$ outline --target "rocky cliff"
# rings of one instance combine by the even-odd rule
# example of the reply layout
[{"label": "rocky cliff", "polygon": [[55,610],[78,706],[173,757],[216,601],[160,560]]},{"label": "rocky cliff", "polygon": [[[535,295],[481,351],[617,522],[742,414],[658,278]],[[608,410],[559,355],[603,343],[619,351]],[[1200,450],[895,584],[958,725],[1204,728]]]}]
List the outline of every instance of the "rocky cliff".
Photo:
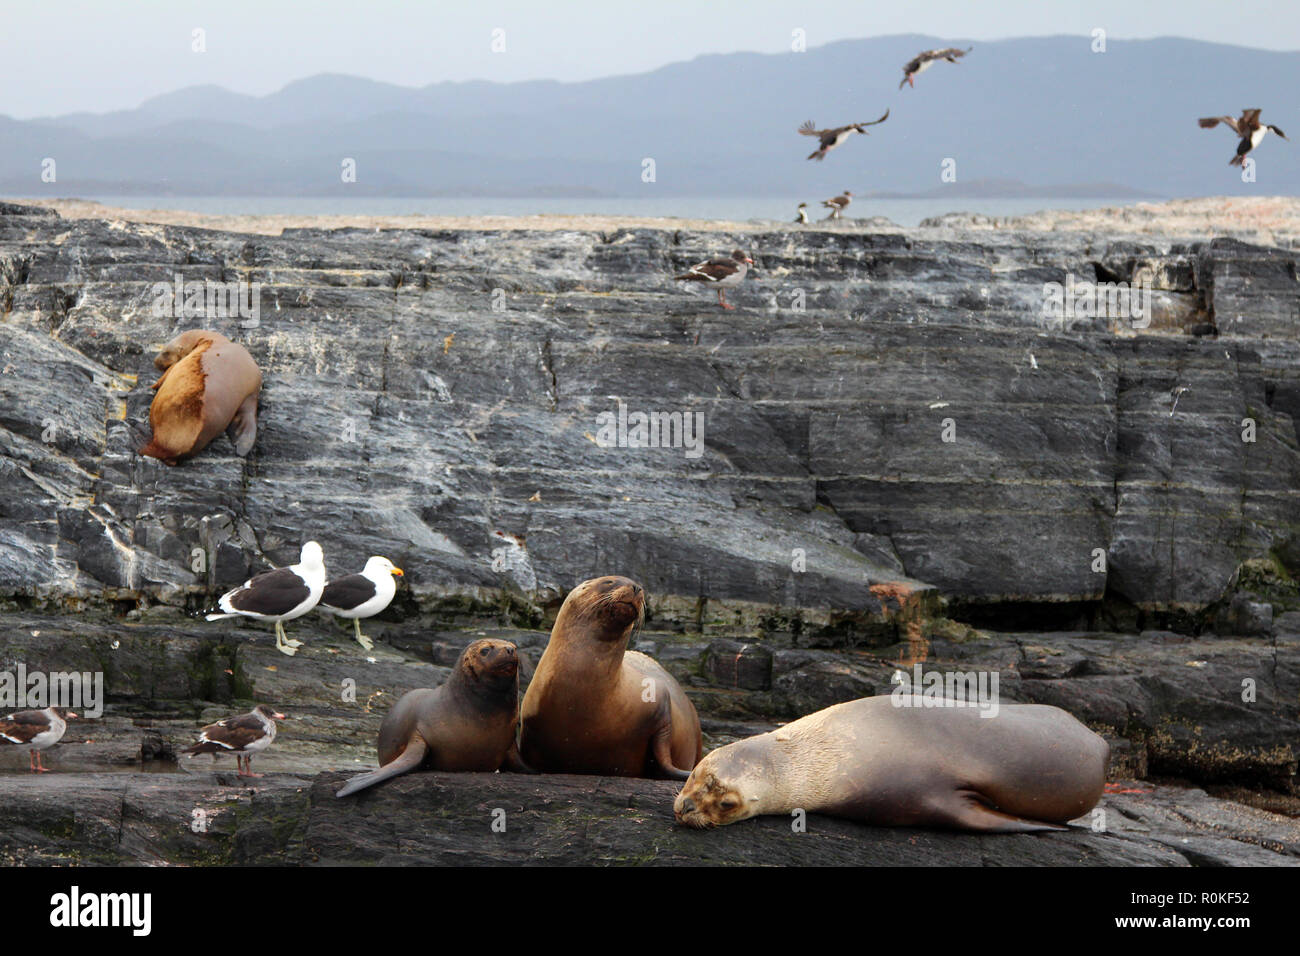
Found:
[{"label": "rocky cliff", "polygon": [[[64,221],[48,210],[8,205],[0,209],[0,458],[0,593],[22,598],[197,605],[254,571],[292,560],[305,537],[323,542],[331,569],[359,567],[367,554],[384,552],[410,572],[410,610],[501,604],[541,609],[586,575],[617,570],[647,584],[657,617],[683,626],[870,634],[909,602],[924,610],[939,593],[959,607],[1064,619],[1202,626],[1250,558],[1296,566],[1299,462],[1294,416],[1300,411],[1297,254],[1230,241],[1123,240],[1064,234],[787,230],[730,236],[645,229],[609,233],[290,230],[276,238],[101,220]],[[221,437],[198,459],[173,469],[132,453],[146,426],[155,347],[181,329],[209,324],[247,344],[266,374],[259,442],[246,461]],[[700,448],[601,447],[601,414],[701,414]],[[669,281],[672,272],[742,241],[758,260],[754,278],[733,295],[737,311],[721,312],[710,295]],[[1146,320],[1052,307],[1043,285],[1140,280],[1153,288]],[[255,283],[258,317],[190,316],[158,292],[179,282]]]},{"label": "rocky cliff", "polygon": [[[101,219],[64,220],[49,210],[0,204],[0,668],[102,672],[109,703],[102,719],[77,725],[51,755],[50,798],[0,774],[12,825],[0,853],[15,861],[350,862],[428,859],[770,862],[889,862],[922,839],[921,862],[1273,863],[1300,854],[1293,816],[1300,718],[1300,552],[1296,416],[1300,414],[1299,253],[1243,243],[932,225],[907,232],[860,222],[803,231],[298,229],[274,237]],[[1215,792],[1125,784],[1106,801],[1129,831],[992,842],[953,836],[900,837],[820,820],[814,842],[787,841],[780,820],[701,838],[669,829],[666,784],[605,781],[414,778],[369,799],[415,805],[434,792],[452,830],[422,816],[395,830],[387,814],[332,801],[337,772],[370,765],[379,718],[405,689],[439,684],[462,646],[482,632],[516,641],[528,680],[562,595],[584,577],[613,571],[638,578],[650,592],[649,618],[638,644],[674,671],[702,713],[708,748],[839,701],[886,691],[899,664],[999,674],[1003,699],[1059,704],[1111,739],[1113,780],[1182,779]],[[213,326],[248,346],[265,373],[258,444],[245,460],[223,438],[174,469],[133,453],[146,436],[155,349],[183,328]],[[308,645],[291,661],[272,650],[266,628],[187,617],[251,573],[295,560],[305,538],[321,540],[331,571],[353,570],[379,552],[407,570],[397,603],[366,628],[380,643],[364,653],[344,629],[313,614],[289,626]],[[168,768],[196,727],[252,700],[272,701],[293,716],[262,766],[274,772],[196,835],[191,812],[231,802],[227,775],[128,777],[123,770]],[[710,292],[671,282],[674,272],[741,244],[758,262],[724,313]],[[464,843],[483,805],[517,805],[527,828],[517,843]],[[627,447],[616,440],[637,414],[679,416],[668,447]],[[244,282],[244,314],[185,314],[186,293]],[[1139,282],[1152,290],[1142,314],[1088,294],[1088,284]],[[21,770],[26,756],[7,751],[0,766]]]}]

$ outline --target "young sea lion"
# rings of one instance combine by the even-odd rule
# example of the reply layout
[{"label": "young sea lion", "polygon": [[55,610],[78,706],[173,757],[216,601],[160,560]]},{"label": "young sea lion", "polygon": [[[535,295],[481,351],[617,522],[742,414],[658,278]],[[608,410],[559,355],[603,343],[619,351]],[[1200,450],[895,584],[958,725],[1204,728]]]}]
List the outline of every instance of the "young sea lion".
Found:
[{"label": "young sea lion", "polygon": [[154,363],[163,374],[152,387],[156,392],[149,412],[153,438],[138,453],[160,459],[170,466],[197,453],[222,432],[228,432],[238,454],[245,457],[255,444],[258,398],[262,381],[260,370],[246,349],[214,331],[193,329],[178,336],[164,346]]},{"label": "young sea lion", "polygon": [[343,797],[419,767],[445,771],[494,771],[503,768],[526,773],[534,772],[520,760],[515,740],[519,717],[518,658],[514,643],[484,638],[470,644],[461,655],[446,682],[434,689],[416,689],[404,695],[382,721],[378,742],[380,769],[353,778],[335,795]]},{"label": "young sea lion", "polygon": [[729,744],[712,752],[699,763],[674,802],[676,821],[699,829],[728,824],[762,814],[788,814],[796,809],[855,819],[876,825],[933,826],[986,832],[1017,833],[1060,829],[1095,806],[1103,790],[1110,745],[1059,707],[1002,703],[991,718],[975,707],[932,707],[916,696],[909,707],[899,707],[891,694],[842,703],[801,718],[777,730]]},{"label": "young sea lion", "polygon": [[625,648],[644,618],[644,594],[640,586],[627,578],[610,576],[585,581],[567,595],[521,707],[521,754],[530,766],[543,771],[686,779],[702,754],[701,729],[696,710],[678,683],[652,658]]}]

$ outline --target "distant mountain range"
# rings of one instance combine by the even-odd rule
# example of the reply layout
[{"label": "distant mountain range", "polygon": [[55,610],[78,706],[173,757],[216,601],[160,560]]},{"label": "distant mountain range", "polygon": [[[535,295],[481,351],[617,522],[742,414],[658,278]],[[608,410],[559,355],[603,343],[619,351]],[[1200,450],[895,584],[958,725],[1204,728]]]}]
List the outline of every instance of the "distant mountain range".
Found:
[{"label": "distant mountain range", "polygon": [[[0,193],[11,195],[456,196],[831,196],[847,188],[862,196],[1082,196],[1104,189],[1117,197],[1295,193],[1300,187],[1300,121],[1294,97],[1300,86],[1300,52],[1272,52],[1180,39],[1108,42],[1106,53],[1091,52],[1091,37],[1040,37],[981,43],[912,35],[835,42],[803,53],[710,55],[642,74],[582,82],[442,83],[414,89],[340,75],[316,75],[259,98],[212,86],[192,87],[149,100],[134,110],[20,121],[0,116]],[[1228,163],[1236,144],[1230,131],[1198,129],[1196,117],[1238,112],[1245,107],[1262,107],[1264,121],[1297,132],[1291,143],[1270,137],[1258,150],[1258,182],[1246,185]],[[795,133],[806,118],[824,127],[877,118],[888,107],[891,118],[817,162],[804,160],[814,142]],[[921,49],[944,45],[975,46],[959,64],[939,63],[900,91],[901,65]],[[41,182],[42,160],[55,159],[57,182]],[[341,181],[343,160],[356,160],[356,182]],[[955,164],[956,182],[940,180],[945,159]],[[654,162],[654,182],[642,181],[646,159]]]}]

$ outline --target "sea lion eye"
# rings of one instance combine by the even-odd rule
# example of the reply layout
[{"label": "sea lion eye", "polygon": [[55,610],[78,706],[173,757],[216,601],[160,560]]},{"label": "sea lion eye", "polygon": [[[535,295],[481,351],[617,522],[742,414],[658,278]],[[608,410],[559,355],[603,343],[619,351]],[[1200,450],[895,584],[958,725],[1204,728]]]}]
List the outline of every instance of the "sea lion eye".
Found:
[{"label": "sea lion eye", "polygon": [[735,809],[738,803],[732,799],[728,798],[722,800],[720,803],[720,808],[725,811],[729,811]]},{"label": "sea lion eye", "polygon": [[487,656],[490,649],[486,646],[480,649],[480,656]]}]

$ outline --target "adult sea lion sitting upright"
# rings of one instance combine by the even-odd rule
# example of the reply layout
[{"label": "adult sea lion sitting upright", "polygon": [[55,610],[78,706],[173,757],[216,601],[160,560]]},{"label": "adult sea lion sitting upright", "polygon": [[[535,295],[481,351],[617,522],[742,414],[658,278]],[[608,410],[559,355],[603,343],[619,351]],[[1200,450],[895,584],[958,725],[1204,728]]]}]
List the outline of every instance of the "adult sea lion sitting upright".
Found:
[{"label": "adult sea lion sitting upright", "polygon": [[700,828],[729,824],[761,814],[788,814],[797,809],[890,826],[933,826],[993,833],[1017,833],[1059,829],[1095,806],[1103,791],[1109,748],[1107,742],[1060,708],[1043,705],[1002,704],[991,714],[974,706],[935,706],[921,696],[882,695],[838,704],[796,720],[776,730],[732,743],[711,752],[696,768],[673,803],[677,822]]},{"label": "adult sea lion sitting upright", "polygon": [[644,591],[628,578],[612,576],[587,580],[570,592],[559,612],[548,643],[522,702],[520,751],[527,764],[541,771],[686,779],[702,754],[701,728],[696,710],[678,683],[657,662],[645,655],[625,648],[644,618]]},{"label": "adult sea lion sitting upright", "polygon": [[199,452],[219,434],[227,431],[239,455],[246,456],[255,444],[258,400],[263,376],[246,348],[210,330],[191,330],[177,336],[163,347],[154,364],[163,374],[152,387],[156,393],[149,412],[153,438],[138,453],[160,459],[170,466]]},{"label": "adult sea lion sitting upright", "polygon": [[519,760],[516,744],[519,711],[517,650],[514,644],[502,640],[482,639],[473,642],[463,651],[447,680],[437,688],[412,690],[399,700],[381,723],[378,744],[380,769],[353,778],[335,795],[343,797],[422,766],[434,770],[466,772],[491,772],[503,768],[523,772],[533,772]]}]

